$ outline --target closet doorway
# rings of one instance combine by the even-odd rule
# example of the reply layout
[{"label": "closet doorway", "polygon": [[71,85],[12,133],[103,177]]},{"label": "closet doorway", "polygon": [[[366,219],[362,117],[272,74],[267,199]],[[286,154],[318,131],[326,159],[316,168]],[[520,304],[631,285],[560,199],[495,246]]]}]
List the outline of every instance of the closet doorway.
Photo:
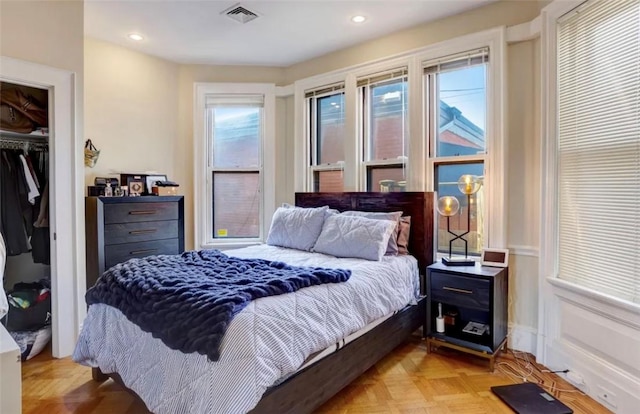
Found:
[{"label": "closet doorway", "polygon": [[0,82],[46,90],[48,99],[49,121],[48,137],[49,187],[50,268],[52,310],[52,352],[54,357],[64,357],[70,355],[73,351],[81,322],[86,314],[84,302],[84,230],[82,144],[77,142],[79,138],[76,133],[75,106],[75,76],[71,72],[2,56],[0,60]]}]

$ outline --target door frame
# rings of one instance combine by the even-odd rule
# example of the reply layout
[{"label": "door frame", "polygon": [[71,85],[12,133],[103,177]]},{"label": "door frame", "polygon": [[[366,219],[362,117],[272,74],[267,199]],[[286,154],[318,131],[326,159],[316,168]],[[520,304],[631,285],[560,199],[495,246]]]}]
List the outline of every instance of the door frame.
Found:
[{"label": "door frame", "polygon": [[83,298],[86,289],[84,277],[85,267],[83,188],[83,158],[80,151],[83,147],[80,136],[77,132],[76,111],[76,75],[72,72],[3,56],[0,56],[0,80],[49,90],[49,175],[49,205],[51,252],[52,326],[52,355],[57,358],[65,357],[73,353],[81,322],[86,314]]}]

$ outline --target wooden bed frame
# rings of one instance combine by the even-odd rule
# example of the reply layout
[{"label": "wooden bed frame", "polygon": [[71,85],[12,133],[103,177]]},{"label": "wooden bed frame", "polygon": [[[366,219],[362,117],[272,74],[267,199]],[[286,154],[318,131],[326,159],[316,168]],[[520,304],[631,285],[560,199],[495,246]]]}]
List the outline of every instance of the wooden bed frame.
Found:
[{"label": "wooden bed frame", "polygon": [[[326,357],[296,373],[278,385],[268,389],[258,404],[250,413],[255,414],[290,413],[295,414],[309,413],[324,403],[403,342],[415,331],[422,326],[424,333],[426,318],[426,299],[423,295],[417,305],[408,306],[363,335]],[[411,216],[411,227],[409,245],[409,251],[418,261],[421,278],[421,289],[424,289],[424,276],[427,266],[433,262],[433,194],[421,192],[381,193],[348,192],[344,193],[295,193],[295,205],[302,207],[314,207],[327,205],[340,211],[350,210],[373,211],[379,212],[402,211],[404,216]],[[118,373],[105,375],[97,368],[93,368],[93,378],[98,381],[103,380],[110,376],[122,385]]]}]

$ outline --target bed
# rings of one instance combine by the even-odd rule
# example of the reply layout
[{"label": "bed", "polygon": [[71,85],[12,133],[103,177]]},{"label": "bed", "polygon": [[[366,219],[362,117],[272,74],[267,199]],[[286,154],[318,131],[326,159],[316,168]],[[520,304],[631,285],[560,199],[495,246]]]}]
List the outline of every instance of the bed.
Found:
[{"label": "bed", "polygon": [[[224,350],[215,370],[222,366],[222,374],[212,374],[212,367],[203,368],[203,362],[193,362],[195,357],[174,351],[162,346],[156,338],[139,339],[145,335],[123,316],[108,316],[118,312],[104,305],[90,307],[87,323],[104,326],[103,331],[90,334],[96,336],[90,341],[84,327],[74,359],[93,367],[94,379],[103,380],[107,374],[139,395],[152,411],[182,412],[180,399],[191,400],[210,394],[208,383],[223,383],[236,390],[236,396],[223,403],[220,398],[213,400],[204,398],[196,410],[203,412],[244,412],[249,410],[253,413],[303,413],[312,411],[369,368],[425,323],[425,301],[423,297],[401,298],[404,293],[394,294],[390,288],[386,309],[396,309],[390,315],[368,314],[366,323],[372,322],[358,335],[346,335],[329,348],[322,359],[298,367],[306,361],[299,355],[282,357],[278,355],[261,359],[261,363],[269,366],[257,369],[255,383],[268,382],[270,387],[257,386],[258,397],[249,379],[246,386],[238,380],[246,373],[241,357],[233,357],[235,365],[224,372],[225,356],[244,352],[240,343],[250,343],[251,339],[238,342]],[[408,248],[413,257],[389,259],[398,270],[411,265],[416,273],[423,274],[432,257],[432,193],[407,192],[403,193],[296,193],[295,204],[299,207],[328,206],[339,211],[352,210],[379,212],[403,211],[405,216],[411,216],[411,229]],[[263,298],[254,302],[235,317],[224,340],[241,336],[243,331],[234,329],[235,320],[259,320],[252,314],[254,306],[274,312],[285,312],[287,308],[279,308],[271,298]],[[349,305],[347,298],[354,292],[338,294],[336,289],[329,291],[323,286],[313,286],[296,292],[293,301],[296,307],[304,302],[302,298],[312,298],[311,303],[322,303],[315,295],[324,295],[327,290],[331,298]],[[354,266],[354,274],[348,284],[368,288],[362,281],[373,284],[372,276],[379,270],[349,259],[339,261],[340,266]],[[286,252],[267,246],[230,253],[238,256],[256,257],[261,254],[276,255],[276,260],[280,260]],[[319,254],[310,254],[310,259],[292,251],[294,264],[315,264]],[[327,300],[322,312],[331,312],[329,318],[348,320]],[[145,353],[156,355],[163,362],[154,366],[145,363]],[[273,348],[277,354],[279,348],[271,344],[254,348],[262,353]],[[334,335],[332,324],[326,323],[329,339]],[[144,344],[144,348],[140,345],[128,345],[132,337]],[[248,395],[248,403],[244,402],[245,395],[237,394],[238,389]],[[269,341],[257,335],[253,342]],[[175,384],[191,384],[177,390]],[[398,306],[399,301],[406,301],[409,305]],[[259,330],[261,325],[254,323],[254,330]],[[304,340],[301,347],[311,347]],[[340,283],[339,289],[348,289]],[[269,329],[278,329],[277,323]],[[290,294],[280,296],[291,298]],[[359,307],[367,307],[366,302]],[[280,373],[287,373],[279,378]]]}]

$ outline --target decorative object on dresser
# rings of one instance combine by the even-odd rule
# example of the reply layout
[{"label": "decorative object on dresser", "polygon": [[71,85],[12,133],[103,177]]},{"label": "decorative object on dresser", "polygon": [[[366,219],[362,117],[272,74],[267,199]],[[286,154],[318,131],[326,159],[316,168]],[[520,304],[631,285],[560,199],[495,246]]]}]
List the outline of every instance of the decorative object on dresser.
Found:
[{"label": "decorative object on dresser", "polygon": [[[501,349],[506,348],[508,315],[508,268],[487,267],[476,264],[472,266],[448,267],[441,263],[435,263],[427,267],[427,352],[433,347],[447,347],[489,359],[490,370],[493,371],[495,357]],[[437,332],[436,321],[440,305],[445,315],[456,315],[444,325],[444,332]]]},{"label": "decorative object on dresser", "polygon": [[85,223],[87,248],[86,253],[86,263],[87,269],[86,282],[87,288],[93,286],[100,275],[111,266],[133,258],[162,254],[178,254],[184,252],[184,200],[182,196],[144,196],[140,197],[86,197],[85,202],[86,219]]},{"label": "decorative object on dresser", "polygon": [[120,176],[121,180],[120,181],[122,186],[127,186],[128,188],[129,195],[134,196],[147,195],[145,190],[146,182],[146,175],[142,174],[137,174],[121,173]]},{"label": "decorative object on dresser", "polygon": [[487,248],[482,250],[481,259],[481,263],[483,266],[508,267],[509,249],[492,249]]},{"label": "decorative object on dresser", "polygon": [[[437,206],[439,214],[446,217],[447,223],[447,232],[454,236],[449,242],[449,257],[442,257],[442,263],[448,266],[472,266],[475,261],[468,259],[468,245],[467,241],[464,237],[470,232],[472,195],[478,192],[481,186],[481,181],[477,176],[466,174],[460,177],[458,181],[458,189],[466,196],[467,200],[466,208],[467,212],[466,216],[467,220],[467,224],[466,229],[463,233],[457,234],[450,229],[450,217],[458,213],[460,208],[460,204],[457,198],[452,196],[444,196],[439,198]],[[455,260],[452,256],[452,245],[455,240],[461,240],[464,245],[464,259],[456,258]]]}]

